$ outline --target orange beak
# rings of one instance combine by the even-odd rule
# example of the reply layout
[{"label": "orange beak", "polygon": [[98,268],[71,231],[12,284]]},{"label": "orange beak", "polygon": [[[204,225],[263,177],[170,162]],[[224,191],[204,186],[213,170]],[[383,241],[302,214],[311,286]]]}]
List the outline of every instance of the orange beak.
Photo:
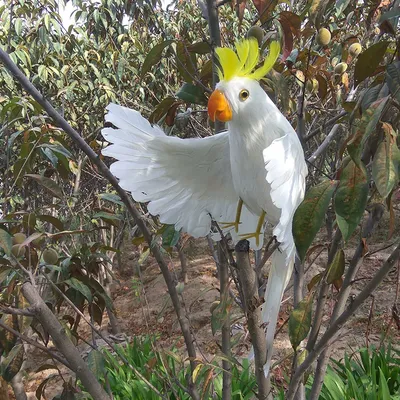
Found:
[{"label": "orange beak", "polygon": [[217,119],[222,122],[226,122],[232,120],[232,111],[230,106],[224,94],[220,90],[215,90],[211,95],[208,102],[208,113],[209,117],[213,122]]}]

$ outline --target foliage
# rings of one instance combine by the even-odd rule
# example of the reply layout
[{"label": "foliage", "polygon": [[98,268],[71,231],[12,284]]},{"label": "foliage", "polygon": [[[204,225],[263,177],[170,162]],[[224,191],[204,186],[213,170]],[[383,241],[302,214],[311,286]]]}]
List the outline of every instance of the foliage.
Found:
[{"label": "foliage", "polygon": [[[399,181],[399,131],[400,67],[396,37],[399,15],[390,2],[304,1],[291,2],[255,0],[225,2],[218,8],[223,45],[231,45],[256,24],[262,52],[276,36],[282,43],[282,55],[262,85],[298,132],[307,158],[315,157],[309,166],[308,190],[305,199],[296,212],[293,229],[297,247],[303,261],[309,263],[311,255],[325,245],[319,242],[318,233],[324,225],[340,229],[347,246],[356,238],[367,211],[376,203],[383,203],[390,213],[389,237],[395,226],[396,191]],[[66,27],[61,24],[58,1],[5,0],[0,4],[0,46],[99,156],[105,144],[100,134],[106,106],[113,101],[138,110],[165,129],[168,134],[183,137],[202,137],[212,134],[204,109],[212,83],[211,50],[206,12],[193,0],[175,2],[176,10],[161,11],[156,1],[74,0],[76,24]],[[27,304],[20,291],[25,277],[20,266],[33,272],[40,285],[48,279],[56,286],[43,292],[46,302],[58,316],[70,337],[77,341],[80,316],[59,313],[67,297],[80,310],[88,310],[94,322],[101,324],[104,310],[113,308],[106,286],[113,279],[112,262],[126,233],[135,229],[120,199],[71,140],[43,111],[40,105],[22,90],[6,69],[0,66],[0,149],[0,218],[0,302],[22,308]],[[182,385],[186,385],[186,368],[178,355],[153,351],[150,339],[144,339],[137,354],[132,346],[120,350],[160,390],[169,389],[173,396],[187,396],[173,379],[174,372]],[[306,298],[293,311],[289,319],[291,343],[296,350],[309,333],[317,289],[324,284],[340,289],[345,271],[345,253],[350,248],[343,245],[329,265],[310,280]],[[330,383],[340,378],[340,388],[356,397],[364,379],[355,357],[330,370]],[[20,369],[21,348],[15,337],[0,331],[0,351],[3,356],[2,374],[9,378]],[[109,353],[105,359],[109,382],[122,390],[128,379],[147,395],[151,393],[127,366],[119,364]],[[195,381],[205,394],[221,395],[221,372],[216,361],[212,364],[200,364]],[[172,226],[161,226],[156,218],[149,218],[144,204],[143,215],[168,256],[181,237]],[[389,361],[379,352],[371,355],[370,370],[363,364],[366,377],[372,368],[379,390],[370,392],[379,399],[385,389],[381,375],[385,376],[390,393],[393,382],[387,375]],[[32,327],[46,346],[49,338],[39,323],[29,317],[1,314],[1,321],[24,334]],[[246,398],[254,388],[254,380],[247,367],[242,370],[233,365],[235,397]],[[339,125],[339,134],[333,136],[324,151],[317,153],[334,124]],[[59,257],[54,263],[45,263],[43,256],[48,249],[54,249]],[[139,264],[150,255],[150,246],[143,246]],[[227,307],[222,303],[215,315],[227,314]],[[133,245],[142,245],[144,237],[134,237]],[[24,234],[25,240],[17,243],[15,234]],[[353,44],[359,44],[357,54],[349,50]],[[213,330],[222,322],[213,317]],[[154,362],[153,375],[147,367]]]},{"label": "foliage", "polygon": [[[400,399],[400,352],[394,348],[389,344],[387,347],[383,346],[379,349],[375,348],[368,349],[364,348],[358,350],[349,356],[346,353],[343,361],[338,361],[332,360],[332,365],[328,367],[320,397],[321,400],[337,400],[341,399],[346,400],[354,399],[359,400],[373,400]],[[308,387],[311,388],[312,376],[308,383]]]},{"label": "foliage", "polygon": [[[90,354],[97,354],[95,362],[90,362],[92,369],[100,380],[104,383],[105,387],[109,386],[115,400],[120,400],[130,398],[141,400],[159,399],[159,397],[147,384],[129,365],[131,365],[154,386],[157,390],[166,395],[168,399],[190,399],[190,395],[181,387],[187,387],[187,374],[191,373],[189,367],[185,365],[184,361],[174,347],[168,351],[157,351],[155,338],[147,336],[142,338],[135,337],[133,342],[125,346],[118,346],[117,351],[129,362],[123,364],[116,356],[105,349],[103,355],[95,349]],[[209,364],[199,364],[193,375],[196,384],[201,390],[201,398],[207,399],[209,398],[222,399],[222,371],[216,360]],[[253,399],[256,382],[247,360],[243,360],[242,366],[232,365],[232,400],[238,400]]]}]

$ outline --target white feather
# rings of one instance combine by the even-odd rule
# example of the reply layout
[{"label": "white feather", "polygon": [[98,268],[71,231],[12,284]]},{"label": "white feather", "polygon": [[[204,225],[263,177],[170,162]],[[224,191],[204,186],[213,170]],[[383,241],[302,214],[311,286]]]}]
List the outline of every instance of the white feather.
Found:
[{"label": "white feather", "polygon": [[[111,171],[120,181],[121,187],[130,192],[135,200],[141,202],[149,202],[148,209],[151,214],[160,216],[161,223],[174,224],[177,230],[181,229],[195,237],[207,236],[211,229],[211,216],[218,222],[234,222],[239,198],[233,185],[230,163],[229,134],[225,132],[203,139],[183,139],[166,136],[160,128],[153,126],[137,112],[111,103],[107,108],[106,121],[111,123],[117,128],[103,128],[102,133],[106,140],[111,144],[102,151],[103,155],[118,159],[111,166]],[[223,231],[230,231],[235,242],[240,240],[239,234],[252,232],[257,224],[258,216],[253,214],[244,206],[242,210],[241,222],[238,234],[231,228]],[[258,246],[252,238],[251,246],[256,249],[262,247],[262,239]]]}]

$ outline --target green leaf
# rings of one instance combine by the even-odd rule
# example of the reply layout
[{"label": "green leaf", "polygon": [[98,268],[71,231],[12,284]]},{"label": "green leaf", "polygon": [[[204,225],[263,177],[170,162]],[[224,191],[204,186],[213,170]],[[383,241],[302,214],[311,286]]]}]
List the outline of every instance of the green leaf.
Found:
[{"label": "green leaf", "polygon": [[396,152],[395,147],[397,150],[396,139],[397,135],[395,133],[391,125],[387,123],[382,123],[387,137],[380,143],[374,157],[372,167],[372,176],[376,186],[381,196],[385,198],[389,195],[398,181],[398,170],[397,163],[394,162],[394,152]]},{"label": "green leaf", "polygon": [[389,42],[387,41],[381,41],[371,46],[360,54],[357,59],[355,67],[354,76],[355,83],[353,84],[356,86],[361,82],[368,77],[372,76],[382,60],[386,52]]},{"label": "green leaf", "polygon": [[180,232],[175,230],[175,226],[173,225],[168,225],[164,231],[163,230],[162,239],[162,246],[165,247],[173,247],[178,243],[180,236]]},{"label": "green leaf", "polygon": [[103,377],[106,372],[105,363],[105,359],[103,355],[99,350],[93,349],[88,355],[87,362],[89,367],[96,377],[99,378]]},{"label": "green leaf", "polygon": [[100,198],[100,199],[108,201],[119,205],[124,206],[124,204],[121,200],[120,196],[116,194],[110,193],[102,193],[97,196]]},{"label": "green leaf", "polygon": [[333,283],[337,280],[341,278],[344,272],[345,266],[345,255],[343,249],[339,249],[336,253],[334,258],[332,262],[329,266],[329,268],[327,274],[326,281],[329,285]]},{"label": "green leaf", "polygon": [[45,188],[54,196],[59,198],[63,198],[63,194],[60,188],[57,184],[56,182],[51,179],[41,175],[35,174],[26,174],[25,177],[29,177],[35,180],[41,185]]},{"label": "green leaf", "polygon": [[203,104],[203,105],[207,103],[207,100],[204,94],[204,90],[201,88],[190,83],[185,83],[179,90],[176,94],[177,97],[184,101],[188,103],[199,104]]},{"label": "green leaf", "polygon": [[92,296],[90,288],[83,283],[79,280],[73,277],[65,281],[66,284],[79,292],[90,302],[92,302]]},{"label": "green leaf", "polygon": [[194,78],[196,75],[197,66],[197,62],[195,54],[187,52],[188,50],[183,42],[179,41],[176,46],[176,62],[177,68],[181,76],[185,81],[189,83],[193,82]]},{"label": "green leaf", "polygon": [[338,225],[342,233],[344,240],[347,241],[350,237],[358,225],[364,213],[368,198],[368,184],[364,165],[360,169],[351,159],[341,173],[339,185],[334,198],[335,211]]},{"label": "green leaf", "polygon": [[303,201],[296,210],[293,221],[293,234],[296,246],[301,260],[304,260],[306,253],[314,238],[324,222],[325,218],[325,214],[328,208],[332,196],[339,182],[336,181],[327,180],[312,188],[307,192]]},{"label": "green leaf", "polygon": [[203,54],[207,54],[211,52],[211,48],[209,43],[205,41],[201,41],[203,42],[198,42],[187,46],[187,51],[191,53]]},{"label": "green leaf", "polygon": [[152,48],[146,57],[142,67],[141,74],[141,78],[143,78],[146,73],[150,70],[152,66],[159,62],[161,58],[163,50],[167,47],[172,43],[173,43],[173,40],[167,40],[160,43],[158,44]]},{"label": "green leaf", "polygon": [[21,36],[22,30],[22,19],[20,18],[16,18],[14,22],[14,26],[15,32],[17,35],[17,36]]},{"label": "green leaf", "polygon": [[381,15],[379,22],[381,24],[385,21],[389,19],[395,18],[399,16],[400,16],[400,7],[396,6],[398,7],[393,7],[391,10],[387,11]]},{"label": "green leaf", "polygon": [[351,157],[356,164],[361,168],[361,157],[365,144],[370,136],[375,130],[384,109],[390,97],[385,97],[374,102],[363,114],[360,124],[352,138],[348,144],[347,149]]},{"label": "green leaf", "polygon": [[10,255],[11,254],[12,242],[12,236],[5,230],[0,228],[0,247],[3,248],[3,249],[7,255]]},{"label": "green leaf", "polygon": [[311,326],[312,308],[312,301],[313,297],[310,295],[296,305],[298,306],[293,309],[290,315],[288,324],[290,341],[294,350],[296,350],[303,339],[304,340],[306,338]]},{"label": "green leaf", "polygon": [[91,217],[94,218],[100,218],[108,220],[116,220],[120,221],[124,219],[123,218],[121,215],[111,213],[109,212],[101,211],[96,213]]},{"label": "green leaf", "polygon": [[62,231],[64,230],[64,226],[62,222],[57,218],[50,215],[38,215],[37,218],[38,219],[49,223],[59,230]]},{"label": "green leaf", "polygon": [[379,389],[380,395],[382,400],[386,399],[390,399],[392,398],[390,393],[386,378],[383,372],[382,371],[381,367],[377,367],[379,368]]},{"label": "green leaf", "polygon": [[400,102],[400,71],[399,66],[400,68],[400,62],[395,62],[397,63],[392,63],[387,66],[386,73],[386,80],[391,94],[395,97],[398,102]]}]

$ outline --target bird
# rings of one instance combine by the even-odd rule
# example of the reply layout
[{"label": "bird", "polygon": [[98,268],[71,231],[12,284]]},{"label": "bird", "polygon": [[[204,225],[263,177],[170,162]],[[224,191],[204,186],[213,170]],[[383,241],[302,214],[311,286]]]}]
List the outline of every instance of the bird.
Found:
[{"label": "bird", "polygon": [[267,354],[264,371],[268,377],[272,357],[274,336],[282,297],[293,270],[296,252],[292,231],[292,224],[294,213],[304,197],[307,168],[301,143],[294,129],[260,85],[261,81],[273,67],[279,57],[280,45],[278,41],[271,41],[268,54],[260,64],[260,52],[257,39],[247,38],[235,42],[235,50],[229,47],[219,47],[215,49],[219,81],[208,100],[208,114],[211,121],[220,121],[226,124],[226,130],[208,137],[183,139],[166,135],[159,126],[150,124],[139,112],[113,103],[108,105],[105,120],[114,126],[102,128],[102,134],[109,145],[102,150],[102,154],[117,160],[110,167],[111,171],[118,179],[121,187],[131,193],[134,201],[147,203],[149,214],[158,215],[161,223],[174,224],[176,230],[186,232],[196,238],[212,233],[213,220],[218,223],[223,233],[229,232],[234,242],[246,239],[254,250],[262,248],[266,221],[273,226],[273,233],[279,245],[272,255],[270,270],[261,313],[266,331]]}]

